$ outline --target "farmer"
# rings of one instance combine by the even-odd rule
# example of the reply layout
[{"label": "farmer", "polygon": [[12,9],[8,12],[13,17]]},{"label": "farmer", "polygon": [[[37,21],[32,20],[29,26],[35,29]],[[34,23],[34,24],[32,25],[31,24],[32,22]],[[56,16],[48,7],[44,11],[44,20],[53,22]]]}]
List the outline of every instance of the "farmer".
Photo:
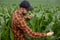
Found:
[{"label": "farmer", "polygon": [[19,4],[20,8],[14,12],[12,20],[12,30],[14,34],[14,40],[26,40],[26,37],[25,39],[24,34],[26,34],[31,37],[34,38],[39,38],[48,36],[52,36],[53,34],[53,32],[44,33],[32,32],[34,31],[30,29],[26,22],[32,17],[35,15],[31,15],[25,18],[24,19],[24,15],[26,15],[29,11],[33,10],[33,9],[29,2],[28,1],[24,1],[22,2],[21,2],[20,6]]}]

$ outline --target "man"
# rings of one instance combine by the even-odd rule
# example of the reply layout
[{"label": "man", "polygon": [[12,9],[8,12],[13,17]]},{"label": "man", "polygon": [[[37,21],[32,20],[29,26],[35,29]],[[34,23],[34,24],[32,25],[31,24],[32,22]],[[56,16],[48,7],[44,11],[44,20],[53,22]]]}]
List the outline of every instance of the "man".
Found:
[{"label": "man", "polygon": [[28,27],[30,26],[27,26],[26,22],[34,15],[27,16],[29,17],[24,18],[24,15],[28,13],[29,11],[33,10],[32,6],[30,5],[28,1],[24,1],[20,4],[20,8],[14,12],[12,20],[12,30],[14,34],[14,40],[26,40],[26,39],[23,34],[25,33],[31,37],[34,38],[39,38],[48,36],[52,36],[53,34],[53,32],[45,33],[40,33],[34,32]]}]

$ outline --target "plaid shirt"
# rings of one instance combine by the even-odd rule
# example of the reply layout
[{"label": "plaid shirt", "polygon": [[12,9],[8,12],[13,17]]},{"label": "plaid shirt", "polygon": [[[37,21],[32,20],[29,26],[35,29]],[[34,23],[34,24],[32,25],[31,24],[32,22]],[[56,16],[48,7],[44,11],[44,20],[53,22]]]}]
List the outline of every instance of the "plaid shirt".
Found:
[{"label": "plaid shirt", "polygon": [[[20,10],[18,10],[14,12],[12,20],[12,30],[14,33],[14,35],[18,35],[19,37],[19,33],[22,33],[21,35],[23,35],[23,33],[25,33],[31,37],[34,38],[39,38],[47,36],[47,34],[43,33],[33,32],[29,27],[26,22],[29,20],[29,16],[26,18],[24,18],[24,16]],[[18,33],[19,30],[21,32]],[[23,38],[22,37],[22,39],[23,39]]]}]

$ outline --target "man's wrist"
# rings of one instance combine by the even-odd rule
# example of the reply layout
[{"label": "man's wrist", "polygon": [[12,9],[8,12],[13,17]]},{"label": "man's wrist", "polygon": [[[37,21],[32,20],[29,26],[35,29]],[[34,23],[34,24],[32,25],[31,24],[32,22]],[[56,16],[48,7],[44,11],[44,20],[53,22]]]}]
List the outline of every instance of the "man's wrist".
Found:
[{"label": "man's wrist", "polygon": [[45,32],[44,36],[46,37],[47,35]]}]

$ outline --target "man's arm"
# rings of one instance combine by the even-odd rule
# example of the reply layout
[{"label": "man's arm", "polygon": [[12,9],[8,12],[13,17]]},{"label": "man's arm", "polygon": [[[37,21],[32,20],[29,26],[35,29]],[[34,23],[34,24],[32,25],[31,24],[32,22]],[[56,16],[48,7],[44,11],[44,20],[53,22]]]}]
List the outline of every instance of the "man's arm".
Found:
[{"label": "man's arm", "polygon": [[25,21],[29,21],[30,20],[30,16],[27,16],[25,19]]},{"label": "man's arm", "polygon": [[22,31],[30,36],[30,37],[35,38],[39,38],[47,36],[47,34],[45,33],[41,33],[33,32],[29,27],[29,25],[28,27],[23,17],[21,18],[20,16],[22,15],[16,15],[17,27],[18,27],[22,30],[24,30]]},{"label": "man's arm", "polygon": [[28,16],[24,19],[27,21],[31,19],[34,15],[35,14],[32,14]]}]

